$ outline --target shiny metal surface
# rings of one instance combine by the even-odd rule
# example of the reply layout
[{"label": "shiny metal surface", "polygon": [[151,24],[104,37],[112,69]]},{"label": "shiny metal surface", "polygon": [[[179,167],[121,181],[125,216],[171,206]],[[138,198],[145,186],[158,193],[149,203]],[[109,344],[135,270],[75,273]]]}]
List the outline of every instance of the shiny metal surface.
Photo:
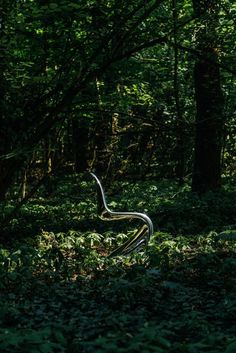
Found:
[{"label": "shiny metal surface", "polygon": [[98,207],[98,214],[101,219],[107,221],[111,220],[134,219],[132,218],[141,219],[145,223],[142,227],[135,232],[134,235],[123,244],[114,250],[109,256],[110,257],[122,255],[127,255],[133,251],[137,251],[142,247],[147,245],[149,240],[153,233],[153,225],[151,220],[146,214],[137,212],[118,212],[110,210],[107,205],[104,191],[100,181],[94,173],[90,173],[96,181],[97,185]]}]

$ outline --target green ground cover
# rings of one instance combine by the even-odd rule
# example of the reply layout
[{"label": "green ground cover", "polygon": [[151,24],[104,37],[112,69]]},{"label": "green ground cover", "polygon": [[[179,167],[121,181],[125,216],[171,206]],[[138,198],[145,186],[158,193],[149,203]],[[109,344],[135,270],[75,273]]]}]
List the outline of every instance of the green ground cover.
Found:
[{"label": "green ground cover", "polygon": [[[97,218],[96,207],[95,184],[90,181],[81,181],[78,177],[71,176],[55,181],[56,185],[53,195],[45,197],[43,190],[20,209],[17,215],[2,231],[0,254],[0,353],[99,352],[186,353],[236,353],[236,208],[236,198],[232,184],[217,194],[208,194],[201,198],[191,194],[187,185],[181,188],[169,181],[134,183],[115,183],[108,190],[108,202],[111,208],[118,210],[146,211],[154,221],[155,232],[150,244],[145,252],[126,257],[107,259],[106,254],[126,239],[137,226],[136,222],[102,222]],[[9,202],[4,208],[4,214],[12,212],[15,203]]]}]

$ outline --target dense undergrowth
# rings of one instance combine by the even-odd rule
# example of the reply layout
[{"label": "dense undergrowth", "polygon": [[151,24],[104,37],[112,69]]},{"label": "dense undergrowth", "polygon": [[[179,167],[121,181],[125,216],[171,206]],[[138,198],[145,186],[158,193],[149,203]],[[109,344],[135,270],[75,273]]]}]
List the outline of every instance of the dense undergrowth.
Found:
[{"label": "dense undergrowth", "polygon": [[[101,222],[96,215],[95,184],[72,176],[55,180],[55,189],[52,195],[46,197],[43,188],[37,196],[24,205],[15,217],[2,230],[0,253],[0,353],[7,353],[95,352],[190,353],[236,353],[236,208],[236,197],[232,186],[217,194],[211,193],[200,198],[190,193],[188,186],[180,188],[172,182],[115,183],[109,188],[107,194],[110,207],[117,210],[145,211],[152,217],[155,228],[155,233],[148,248],[145,252],[122,258],[109,259],[105,255],[129,236],[138,223],[132,222]],[[4,206],[4,214],[10,214],[15,206],[13,201]]]}]

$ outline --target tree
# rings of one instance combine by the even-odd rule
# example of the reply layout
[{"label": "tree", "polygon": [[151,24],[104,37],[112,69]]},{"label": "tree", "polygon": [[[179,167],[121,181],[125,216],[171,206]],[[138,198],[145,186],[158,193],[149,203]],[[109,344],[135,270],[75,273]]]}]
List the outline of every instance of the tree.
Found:
[{"label": "tree", "polygon": [[211,190],[219,189],[221,185],[221,158],[224,129],[223,97],[220,79],[220,69],[218,65],[218,61],[219,51],[217,39],[217,30],[219,5],[217,0],[193,0],[194,13],[200,18],[199,27],[196,32],[197,50],[199,55],[196,59],[194,74],[196,105],[196,130],[194,159],[192,189],[194,192],[201,193]]},{"label": "tree", "polygon": [[[55,3],[47,3],[43,1],[29,1],[19,2],[8,11],[9,15],[4,17],[4,28],[8,28],[8,47],[10,54],[5,76],[8,80],[9,86],[4,103],[7,105],[5,117],[2,123],[4,132],[1,143],[4,148],[1,152],[0,169],[0,200],[4,199],[5,195],[11,184],[16,171],[26,162],[29,154],[56,124],[63,122],[75,99],[86,87],[89,83],[102,75],[111,64],[127,56],[123,52],[130,47],[130,39],[133,35],[132,45],[143,41],[141,24],[156,10],[163,0],[131,1],[128,5],[122,1],[106,2],[88,1],[80,5],[75,1],[59,1]],[[42,42],[47,51],[47,59],[45,68],[45,50],[42,50]]]},{"label": "tree", "polygon": [[[213,2],[194,2],[194,15],[192,11],[192,0],[179,1],[149,0],[132,0],[128,2],[122,0],[102,1],[91,0],[80,2],[73,0],[48,1],[44,0],[27,0],[14,2],[9,0],[2,4],[1,35],[1,80],[0,85],[2,90],[0,164],[0,200],[4,199],[14,180],[14,176],[31,161],[33,153],[42,160],[45,155],[50,157],[57,149],[54,142],[60,130],[63,137],[63,152],[65,160],[71,162],[74,152],[75,170],[83,171],[92,165],[104,175],[113,168],[130,175],[177,177],[180,182],[192,167],[193,115],[194,108],[192,66],[196,57],[195,81],[197,108],[195,162],[193,190],[213,188],[211,182],[202,188],[202,183],[209,179],[207,164],[204,157],[220,156],[213,146],[216,142],[215,136],[225,124],[212,116],[221,116],[222,104],[218,69],[225,66],[219,63],[215,38],[225,30],[218,29],[218,11]],[[231,56],[225,56],[228,65],[232,62],[234,38],[226,48]],[[196,48],[192,47],[193,32],[196,27]],[[225,78],[224,90],[228,91],[229,79]],[[227,11],[230,6],[227,0],[223,1]],[[205,78],[211,73],[211,83]],[[48,134],[53,139],[46,144]],[[203,111],[207,104],[208,112]],[[228,18],[233,15],[229,10]],[[235,110],[231,102],[230,109]]]}]

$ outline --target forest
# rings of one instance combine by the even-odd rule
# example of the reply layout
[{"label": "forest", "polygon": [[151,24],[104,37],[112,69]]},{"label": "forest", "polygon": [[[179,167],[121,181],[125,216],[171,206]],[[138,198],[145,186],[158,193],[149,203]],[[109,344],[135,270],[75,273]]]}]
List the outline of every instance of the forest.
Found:
[{"label": "forest", "polygon": [[[0,353],[236,353],[236,28],[236,4],[230,0],[0,0],[0,302]],[[155,229],[148,243],[126,254],[116,252],[140,230],[141,219],[123,219],[105,221],[100,217],[96,183],[91,173],[95,174],[102,183],[109,209],[116,212],[135,212],[149,215]]]}]

